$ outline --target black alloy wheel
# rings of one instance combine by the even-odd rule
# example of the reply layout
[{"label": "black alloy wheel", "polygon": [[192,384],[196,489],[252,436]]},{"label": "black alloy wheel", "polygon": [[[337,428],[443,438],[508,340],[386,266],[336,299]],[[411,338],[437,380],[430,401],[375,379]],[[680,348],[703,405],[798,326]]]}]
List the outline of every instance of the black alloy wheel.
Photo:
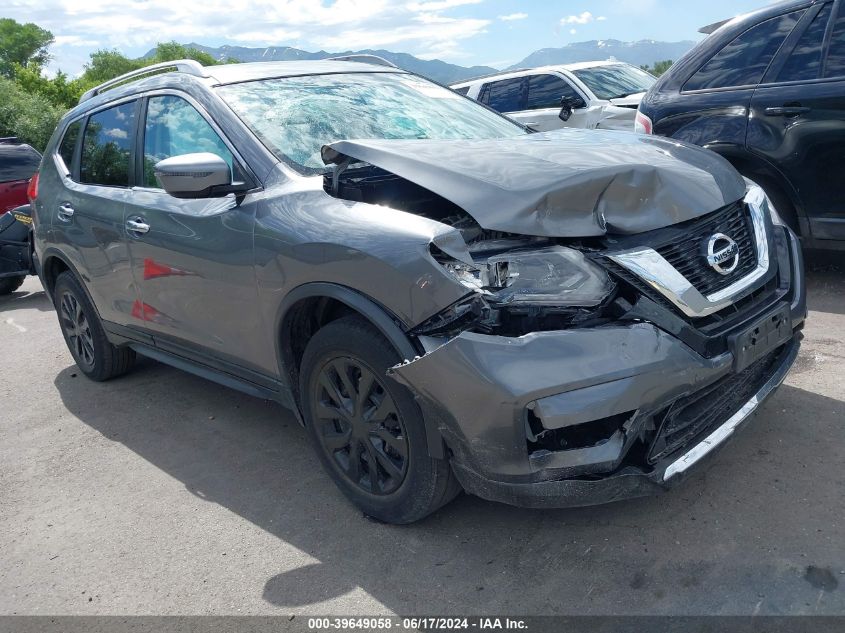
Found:
[{"label": "black alloy wheel", "polygon": [[317,387],[312,393],[311,409],[314,413],[317,436],[322,448],[351,482],[368,493],[376,495],[390,494],[397,490],[405,479],[408,467],[409,447],[405,428],[394,401],[374,372],[360,360],[344,356],[338,356],[327,361],[320,369],[317,378]]},{"label": "black alloy wheel", "polygon": [[65,271],[57,277],[53,290],[53,295],[61,330],[73,358],[80,370],[89,378],[96,381],[104,381],[124,373],[130,369],[136,357],[135,351],[126,346],[117,347],[110,342],[103,327],[98,313],[79,281],[71,272]]},{"label": "black alloy wheel", "polygon": [[420,406],[411,391],[388,375],[391,368],[403,360],[394,347],[370,322],[358,315],[348,315],[325,324],[308,341],[299,368],[299,402],[309,435],[322,464],[343,494],[369,517],[389,523],[404,524],[419,520],[450,501],[461,491],[447,458],[433,458],[429,451],[431,442]]},{"label": "black alloy wheel", "polygon": [[75,358],[81,365],[83,369],[92,369],[94,365],[94,342],[89,323],[82,306],[75,296],[71,292],[67,291],[61,294],[59,311],[62,327],[67,337],[69,346]]}]

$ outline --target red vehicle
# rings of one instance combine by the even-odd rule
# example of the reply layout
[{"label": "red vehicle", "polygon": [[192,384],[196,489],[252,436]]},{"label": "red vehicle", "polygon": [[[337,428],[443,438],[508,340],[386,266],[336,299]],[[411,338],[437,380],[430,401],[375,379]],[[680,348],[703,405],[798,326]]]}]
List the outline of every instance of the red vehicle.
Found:
[{"label": "red vehicle", "polygon": [[0,138],[0,295],[9,294],[21,286],[27,274],[32,274],[32,258],[31,221],[29,217],[27,191],[30,180],[37,170],[42,156],[34,149],[28,145],[20,143],[17,138]]},{"label": "red vehicle", "polygon": [[10,138],[0,138],[0,215],[20,205],[28,204],[27,191],[28,182],[37,170],[41,160],[41,155],[34,149],[28,145],[20,143],[15,137]]}]

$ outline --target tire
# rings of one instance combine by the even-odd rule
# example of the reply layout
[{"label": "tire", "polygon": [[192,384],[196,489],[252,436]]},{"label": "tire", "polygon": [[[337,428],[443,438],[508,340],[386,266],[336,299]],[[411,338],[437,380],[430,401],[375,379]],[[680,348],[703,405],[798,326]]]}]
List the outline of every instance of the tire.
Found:
[{"label": "tire", "polygon": [[97,313],[81,286],[72,273],[65,271],[58,276],[54,289],[54,298],[61,330],[70,351],[81,372],[94,381],[104,381],[126,373],[135,361],[135,351],[127,347],[116,347],[109,342]]},{"label": "tire", "polygon": [[423,417],[410,391],[385,375],[386,371],[401,360],[394,348],[368,321],[358,316],[348,316],[334,321],[317,331],[306,347],[300,370],[300,401],[311,440],[326,470],[347,498],[367,515],[386,523],[403,524],[414,522],[430,514],[453,499],[460,490],[447,460],[432,459],[428,453]]},{"label": "tire", "polygon": [[0,296],[10,294],[18,289],[22,285],[26,278],[24,274],[23,276],[0,278]]}]

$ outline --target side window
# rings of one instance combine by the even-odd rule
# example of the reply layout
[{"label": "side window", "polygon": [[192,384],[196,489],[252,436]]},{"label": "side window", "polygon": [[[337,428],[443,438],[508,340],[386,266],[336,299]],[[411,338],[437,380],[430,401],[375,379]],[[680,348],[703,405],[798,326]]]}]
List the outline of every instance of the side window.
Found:
[{"label": "side window", "polygon": [[84,133],[80,166],[80,181],[84,183],[111,186],[127,187],[129,183],[129,171],[136,102],[129,102],[95,113],[89,117]]},{"label": "side window", "polygon": [[463,87],[454,89],[457,93],[465,96],[469,93],[470,86],[467,86]]},{"label": "side window", "polygon": [[71,172],[74,153],[76,145],[82,125],[81,121],[73,121],[68,127],[60,144],[58,152],[68,171]]},{"label": "side window", "polygon": [[821,64],[823,40],[831,12],[831,5],[827,4],[821,10],[799,40],[776,79],[780,82],[816,79],[819,75]]},{"label": "side window", "polygon": [[524,110],[527,99],[527,82],[524,77],[515,78],[492,82],[486,85],[485,98],[484,102],[492,108],[500,112],[512,112]]},{"label": "side window", "polygon": [[154,174],[155,164],[164,159],[178,155],[202,152],[208,152],[218,155],[228,163],[231,171],[233,164],[233,156],[219,136],[197,110],[181,97],[167,95],[152,97],[148,100],[144,137],[144,187],[160,188]]},{"label": "side window", "polygon": [[581,96],[576,91],[566,80],[554,75],[545,74],[531,76],[529,80],[527,110],[557,108],[561,108],[561,99],[564,97],[570,97],[577,98]]},{"label": "side window", "polygon": [[839,13],[834,24],[832,35],[830,41],[827,59],[825,65],[824,77],[845,77],[845,4],[839,4]]},{"label": "side window", "polygon": [[769,64],[786,38],[803,15],[804,9],[767,20],[751,28],[735,38],[698,70],[686,83],[684,90],[692,90],[751,85],[758,84]]}]

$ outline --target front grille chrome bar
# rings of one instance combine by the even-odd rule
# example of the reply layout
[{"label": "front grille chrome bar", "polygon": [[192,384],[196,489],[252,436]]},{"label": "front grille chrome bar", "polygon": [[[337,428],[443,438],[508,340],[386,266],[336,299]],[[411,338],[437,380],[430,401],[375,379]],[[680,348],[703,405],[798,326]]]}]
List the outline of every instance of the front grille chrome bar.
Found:
[{"label": "front grille chrome bar", "polygon": [[641,279],[653,288],[689,317],[703,317],[717,312],[730,305],[736,296],[750,287],[767,274],[770,263],[769,246],[765,217],[768,211],[768,203],[764,191],[758,187],[751,187],[743,200],[750,212],[757,254],[757,266],[752,272],[725,288],[709,295],[705,296],[685,277],[655,250],[648,247],[640,247],[626,251],[609,254],[609,258]]}]

